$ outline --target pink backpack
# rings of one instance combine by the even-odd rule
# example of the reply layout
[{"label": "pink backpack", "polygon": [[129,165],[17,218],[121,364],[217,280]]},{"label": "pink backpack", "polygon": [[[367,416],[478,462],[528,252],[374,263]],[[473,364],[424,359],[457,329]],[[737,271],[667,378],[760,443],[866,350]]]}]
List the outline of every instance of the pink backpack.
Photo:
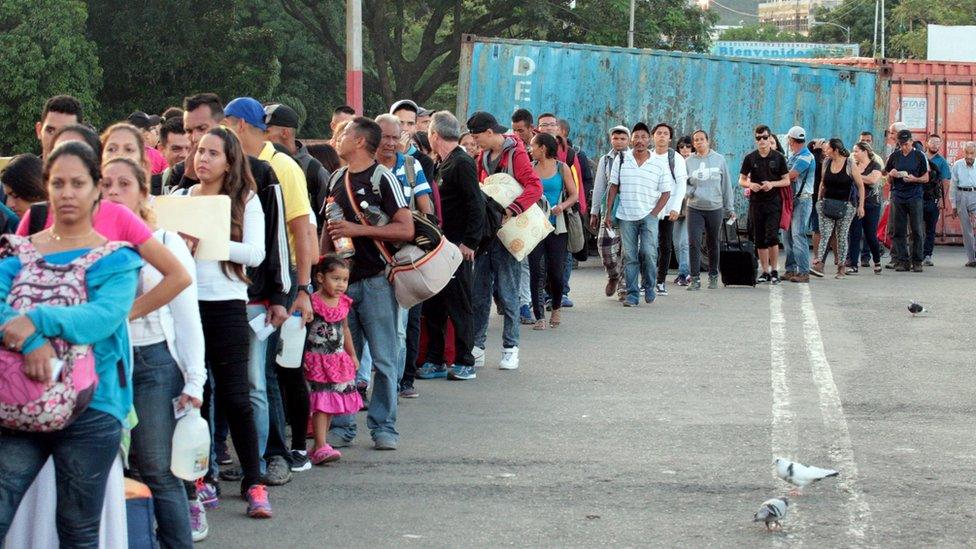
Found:
[{"label": "pink backpack", "polygon": [[[29,378],[23,373],[24,356],[20,353],[0,348],[0,426],[14,430],[34,432],[51,432],[63,429],[82,413],[91,401],[98,382],[92,345],[74,345],[58,337],[50,340],[57,356],[64,364],[58,378],[49,383],[40,383]],[[32,310],[39,305],[70,306],[87,302],[86,270],[100,259],[129,244],[118,242],[110,242],[96,248],[64,265],[48,264],[27,237],[5,235],[0,241],[5,253],[19,257],[22,267],[12,283],[6,302],[21,313]]]}]

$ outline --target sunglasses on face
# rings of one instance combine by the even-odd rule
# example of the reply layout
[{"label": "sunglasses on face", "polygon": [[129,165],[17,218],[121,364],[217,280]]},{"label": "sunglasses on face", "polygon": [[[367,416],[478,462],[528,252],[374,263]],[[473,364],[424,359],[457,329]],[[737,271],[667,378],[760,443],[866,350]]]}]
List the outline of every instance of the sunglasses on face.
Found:
[{"label": "sunglasses on face", "polygon": [[759,135],[755,136],[755,140],[758,141],[764,140],[769,138],[771,136],[767,134],[763,135]]}]

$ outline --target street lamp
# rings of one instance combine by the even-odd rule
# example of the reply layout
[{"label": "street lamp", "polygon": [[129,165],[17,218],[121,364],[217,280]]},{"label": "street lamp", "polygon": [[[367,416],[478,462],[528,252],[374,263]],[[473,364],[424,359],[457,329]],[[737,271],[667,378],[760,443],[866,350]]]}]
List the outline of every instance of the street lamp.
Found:
[{"label": "street lamp", "polygon": [[851,43],[850,34],[850,28],[835,23],[829,22],[823,22],[811,21],[810,26],[815,26],[824,25],[833,26],[841,29],[845,31],[846,35],[846,43]]}]

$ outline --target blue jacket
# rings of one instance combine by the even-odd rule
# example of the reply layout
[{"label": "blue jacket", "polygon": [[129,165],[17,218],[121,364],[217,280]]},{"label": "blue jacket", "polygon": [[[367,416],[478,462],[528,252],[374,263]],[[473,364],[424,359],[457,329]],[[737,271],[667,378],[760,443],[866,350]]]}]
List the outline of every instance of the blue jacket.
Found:
[{"label": "blue jacket", "polygon": [[[24,344],[23,352],[27,354],[42,346],[47,338],[60,337],[74,344],[92,344],[99,381],[90,407],[111,415],[123,423],[132,405],[132,366],[127,321],[135,296],[139,271],[143,262],[135,251],[125,248],[105,256],[88,269],[86,277],[88,303],[72,306],[39,306],[27,314],[36,327],[36,331]],[[20,315],[6,302],[14,279],[21,269],[20,258],[13,256],[0,261],[0,325]],[[48,255],[44,259],[53,264],[66,264],[86,253],[90,249],[76,249]],[[118,365],[122,363],[125,380],[120,380]]]}]

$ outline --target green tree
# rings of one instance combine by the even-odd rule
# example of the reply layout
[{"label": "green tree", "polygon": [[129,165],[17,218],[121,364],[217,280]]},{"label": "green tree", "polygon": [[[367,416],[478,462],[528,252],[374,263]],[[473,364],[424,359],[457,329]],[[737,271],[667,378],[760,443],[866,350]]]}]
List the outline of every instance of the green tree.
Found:
[{"label": "green tree", "polygon": [[[379,97],[367,97],[367,103],[386,105],[397,99],[408,97],[425,103],[429,107],[449,107],[452,103],[450,90],[456,85],[462,34],[512,38],[525,38],[621,45],[626,43],[628,0],[549,0],[541,2],[515,2],[505,0],[363,0],[364,52],[364,88]],[[708,30],[717,16],[688,6],[684,0],[640,0],[637,46],[700,51],[708,47]],[[339,0],[279,0],[285,12],[305,28],[340,67],[345,66],[344,29],[344,3]]]},{"label": "green tree", "polygon": [[3,0],[0,4],[0,121],[0,153],[5,155],[39,150],[34,131],[34,124],[38,119],[44,101],[52,95],[71,94],[80,100],[88,114],[97,110],[96,96],[101,86],[102,75],[94,45],[85,38],[84,31],[87,10],[84,2],[77,0]]},{"label": "green tree", "polygon": [[170,106],[180,105],[186,95],[205,91],[216,92],[225,100],[246,95],[261,99],[270,99],[277,90],[281,69],[274,32],[262,25],[242,0],[212,0],[205,2],[185,0],[134,2],[130,0],[87,0],[92,15],[88,23],[88,33],[97,45],[107,84],[101,94],[107,120],[118,120],[135,110],[157,113]]},{"label": "green tree", "polygon": [[757,25],[759,24],[727,29],[721,33],[720,39],[726,41],[751,41],[774,42],[809,42],[813,38],[790,31],[781,31],[774,25],[769,24]]}]

